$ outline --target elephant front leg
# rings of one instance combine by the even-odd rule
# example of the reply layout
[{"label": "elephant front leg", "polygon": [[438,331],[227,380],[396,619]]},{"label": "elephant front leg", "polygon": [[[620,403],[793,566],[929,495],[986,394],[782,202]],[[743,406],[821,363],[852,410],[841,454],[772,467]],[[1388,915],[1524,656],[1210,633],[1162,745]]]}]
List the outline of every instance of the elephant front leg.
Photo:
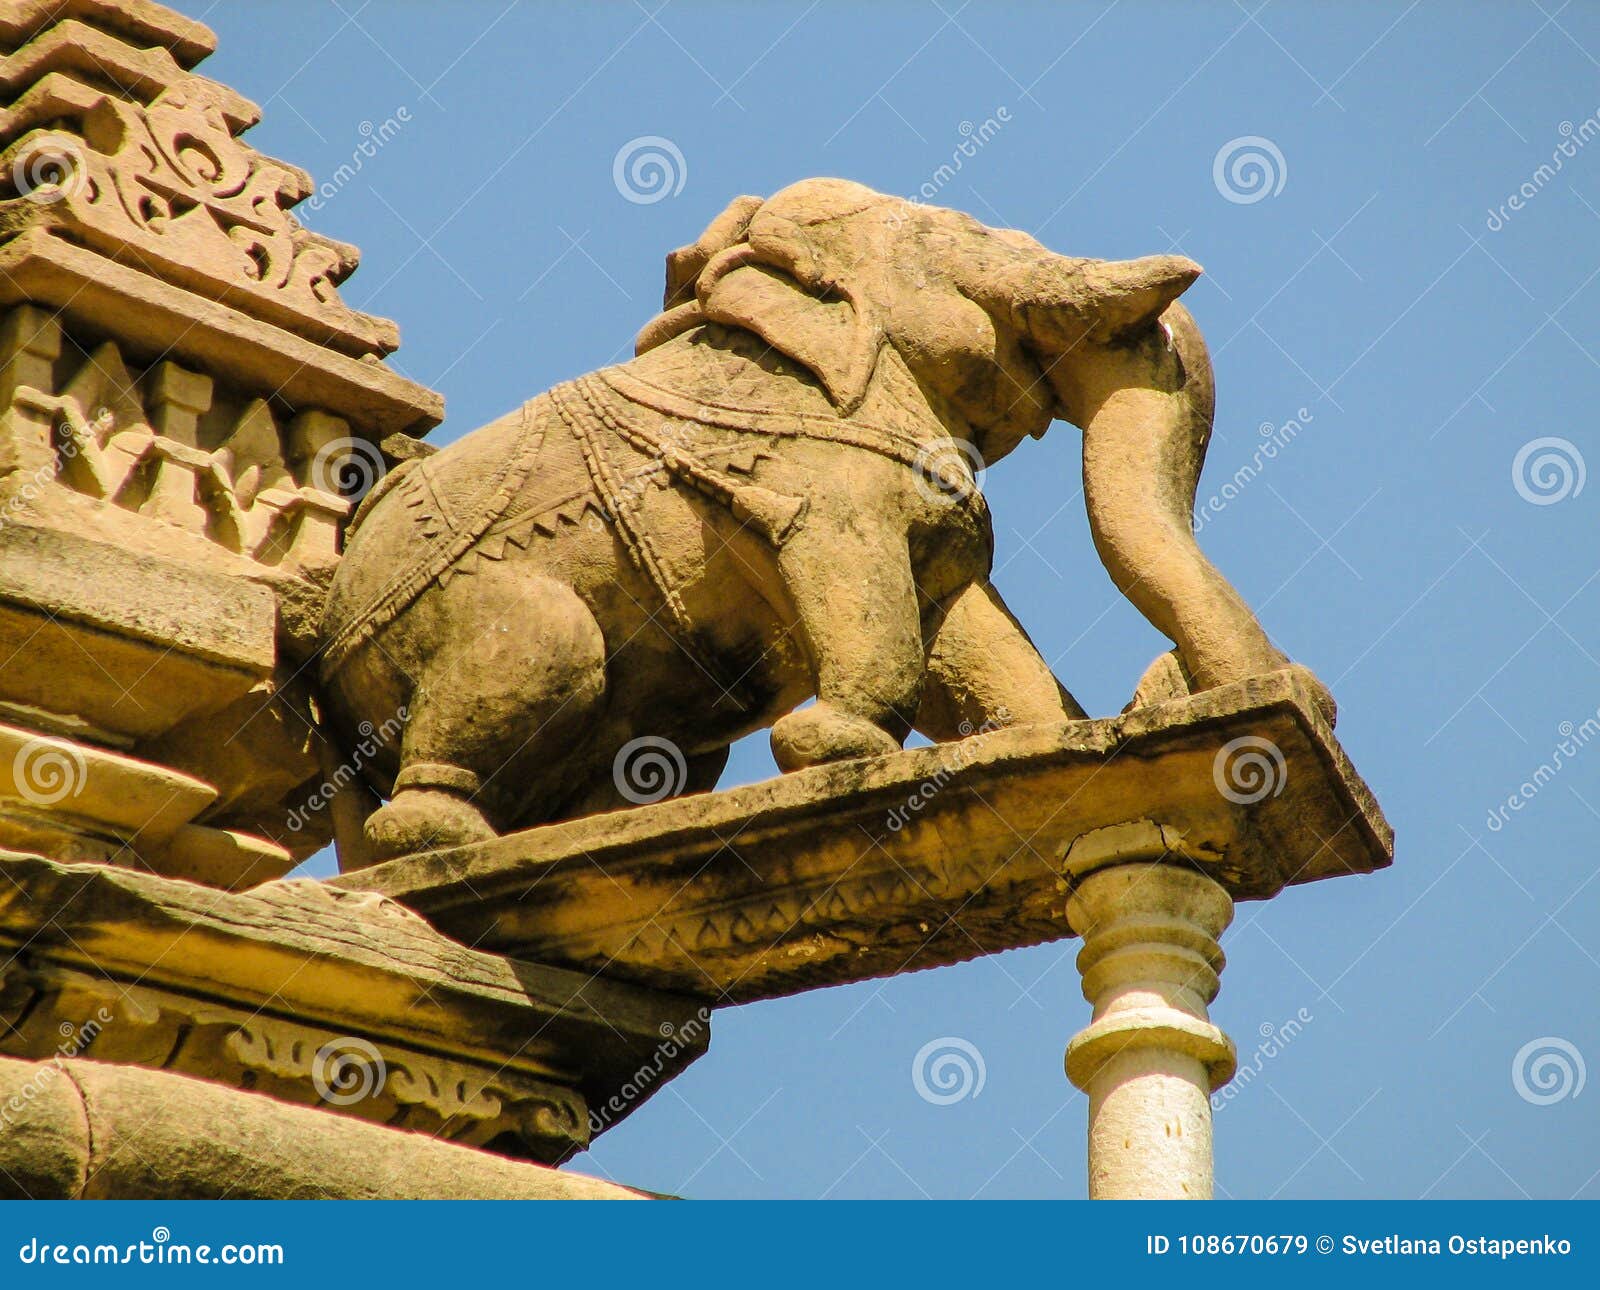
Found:
[{"label": "elephant front leg", "polygon": [[999,726],[1080,719],[1087,714],[1057,679],[991,583],[977,581],[960,591],[930,619],[926,676],[915,728],[936,741],[949,741]]},{"label": "elephant front leg", "polygon": [[892,753],[900,748],[916,713],[923,672],[923,651],[917,595],[904,534],[891,531],[864,534],[850,526],[860,517],[848,515],[831,524],[814,509],[804,528],[788,540],[779,556],[779,568],[798,615],[815,674],[817,701],[812,706],[786,714],[771,729],[773,758],[784,772],[820,763]]}]

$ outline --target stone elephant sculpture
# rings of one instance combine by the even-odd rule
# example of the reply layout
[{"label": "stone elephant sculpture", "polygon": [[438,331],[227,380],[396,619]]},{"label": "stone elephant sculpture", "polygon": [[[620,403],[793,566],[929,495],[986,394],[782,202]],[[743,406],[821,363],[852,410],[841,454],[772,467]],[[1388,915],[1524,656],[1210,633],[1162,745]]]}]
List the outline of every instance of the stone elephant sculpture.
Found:
[{"label": "stone elephant sculpture", "polygon": [[1083,429],[1083,486],[1095,545],[1115,584],[1177,648],[1140,687],[1146,697],[1212,687],[1286,665],[1239,596],[1201,552],[1192,533],[1192,505],[1212,420],[1213,394],[1207,349],[1179,297],[1201,270],[1178,255],[1114,262],[1059,256],[1024,234],[829,178],[734,201],[695,243],[668,256],[665,310],[640,333],[635,359],[561,385],[435,454],[389,473],[354,515],[322,619],[321,684],[336,730],[372,729],[404,713],[403,733],[362,768],[386,803],[365,821],[369,859],[486,839],[503,831],[641,800],[617,774],[620,752],[658,746],[678,792],[713,788],[732,741],[766,725],[781,769],[894,752],[913,728],[942,741],[983,726],[1083,716],[989,582],[993,533],[971,466],[996,461],[1059,418]]}]

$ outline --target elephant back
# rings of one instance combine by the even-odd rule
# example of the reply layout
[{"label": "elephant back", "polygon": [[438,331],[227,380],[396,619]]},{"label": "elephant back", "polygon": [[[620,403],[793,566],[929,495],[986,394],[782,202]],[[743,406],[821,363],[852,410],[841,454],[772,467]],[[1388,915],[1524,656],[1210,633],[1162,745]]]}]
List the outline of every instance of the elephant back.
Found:
[{"label": "elephant back", "polygon": [[431,584],[442,579],[506,511],[523,488],[539,456],[545,431],[548,395],[541,395],[508,415],[476,431],[433,456],[408,462],[384,479],[358,511],[346,536],[345,551],[331,586],[321,622],[321,673],[328,678],[358,646],[385,628]]}]

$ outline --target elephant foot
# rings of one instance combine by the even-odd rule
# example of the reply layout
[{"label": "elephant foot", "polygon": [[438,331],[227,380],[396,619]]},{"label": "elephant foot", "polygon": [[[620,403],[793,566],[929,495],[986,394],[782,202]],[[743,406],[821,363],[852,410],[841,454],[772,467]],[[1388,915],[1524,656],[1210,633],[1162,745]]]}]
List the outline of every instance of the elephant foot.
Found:
[{"label": "elephant foot", "polygon": [[1337,718],[1337,705],[1330,691],[1310,669],[1298,664],[1290,664],[1284,669],[1294,674],[1310,692],[1314,704],[1332,729],[1336,724]]},{"label": "elephant foot", "polygon": [[1192,693],[1191,684],[1183,669],[1176,650],[1170,650],[1157,656],[1140,677],[1133,696],[1123,710],[1124,713],[1140,708],[1151,706],[1185,697]]},{"label": "elephant foot", "polygon": [[[1193,684],[1183,667],[1176,649],[1159,655],[1147,668],[1137,684],[1133,698],[1123,709],[1124,713],[1185,697],[1195,692]],[[1285,662],[1281,670],[1291,672],[1309,691],[1314,705],[1332,728],[1337,722],[1337,706],[1330,691],[1311,670],[1302,665]]]},{"label": "elephant foot", "polygon": [[447,790],[429,788],[405,789],[367,819],[364,834],[375,862],[422,851],[441,849],[492,839],[498,836],[478,807],[471,802]]},{"label": "elephant foot", "polygon": [[901,743],[883,729],[865,718],[848,713],[825,701],[818,701],[812,707],[789,713],[775,723],[771,731],[771,744],[774,757],[780,769],[787,772],[822,763],[882,755],[900,750]]}]

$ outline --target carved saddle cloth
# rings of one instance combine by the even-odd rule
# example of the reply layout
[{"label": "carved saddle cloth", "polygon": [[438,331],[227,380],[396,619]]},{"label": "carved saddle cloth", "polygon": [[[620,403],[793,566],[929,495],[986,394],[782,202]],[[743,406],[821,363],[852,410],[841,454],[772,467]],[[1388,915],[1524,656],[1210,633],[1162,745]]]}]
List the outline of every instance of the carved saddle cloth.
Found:
[{"label": "carved saddle cloth", "polygon": [[[808,500],[760,488],[749,479],[759,459],[781,452],[783,440],[819,439],[873,451],[917,469],[927,460],[927,444],[902,432],[825,414],[733,406],[691,397],[648,381],[623,367],[611,367],[555,387],[437,456],[408,462],[382,479],[353,515],[346,537],[351,541],[381,502],[389,515],[398,508],[408,516],[408,547],[413,553],[355,613],[337,613],[323,648],[321,671],[327,677],[355,648],[395,619],[429,584],[471,574],[483,560],[504,560],[508,547],[524,549],[537,537],[551,538],[580,524],[612,525],[632,562],[660,595],[680,643],[715,677],[715,660],[701,658],[682,598],[637,511],[648,489],[680,485],[707,497],[776,546],[803,522]],[[982,496],[973,486],[964,503],[982,507]]]}]

